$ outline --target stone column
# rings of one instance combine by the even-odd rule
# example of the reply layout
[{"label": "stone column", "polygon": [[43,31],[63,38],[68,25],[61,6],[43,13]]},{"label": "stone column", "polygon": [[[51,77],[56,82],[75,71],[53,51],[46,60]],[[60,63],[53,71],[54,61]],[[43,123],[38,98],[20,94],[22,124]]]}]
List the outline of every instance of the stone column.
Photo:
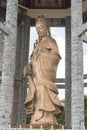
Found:
[{"label": "stone column", "polygon": [[[0,29],[0,87],[1,85],[2,70],[2,66],[3,60],[3,56],[4,42],[4,35],[2,31]],[[0,22],[4,23],[5,21],[5,16],[6,12],[5,14],[5,9],[1,7],[0,8]]]},{"label": "stone column", "polygon": [[[3,53],[4,41],[4,35],[0,29],[0,71],[2,71],[2,65]],[[5,9],[0,7],[0,22],[4,23],[5,21]]]},{"label": "stone column", "polygon": [[24,104],[27,93],[27,79],[23,79],[23,70],[25,65],[28,64],[29,58],[28,59],[29,53],[29,46],[30,32],[30,17],[26,16],[26,21],[24,16],[23,20],[24,19],[25,20],[24,29],[24,34],[25,34],[23,39],[23,32],[22,35],[22,41],[23,45],[22,43],[22,48],[21,63],[21,74],[23,81],[22,82],[22,86],[21,91],[22,89],[21,93],[22,91],[21,96],[21,105],[22,103],[21,107],[22,105],[21,112],[21,119],[20,117],[21,121],[21,124],[25,124],[26,122],[26,110]]},{"label": "stone column", "polygon": [[23,15],[19,15],[18,18],[18,28],[17,37],[18,35],[17,40],[16,56],[16,67],[15,76],[14,91],[14,99],[13,108],[12,121],[12,125],[15,125],[26,124],[26,113],[24,103],[27,92],[27,83],[25,82],[28,82],[24,79],[23,78],[23,70],[24,66],[28,63],[28,58],[29,48],[29,44],[30,28],[30,18],[24,14]]},{"label": "stone column", "polygon": [[2,65],[3,57],[3,53],[4,41],[4,36],[2,32],[0,30],[0,72],[2,72]]},{"label": "stone column", "polygon": [[66,41],[65,48],[65,122],[66,126],[71,126],[71,17],[69,16],[68,15],[65,19],[65,32],[66,36],[65,37]]},{"label": "stone column", "polygon": [[3,57],[2,75],[2,78],[0,92],[1,90],[0,95],[0,127],[8,127],[9,124],[11,124],[12,107],[13,101],[13,95],[14,91],[13,87],[14,81],[15,65],[15,60],[16,44],[16,39],[17,23],[17,14],[18,4],[18,0],[7,0],[7,4],[6,17],[6,27],[11,31],[11,35],[7,36],[5,36],[4,50]]},{"label": "stone column", "polygon": [[71,79],[72,85],[72,93],[71,98],[72,96],[71,105],[72,111],[71,115],[72,127],[74,129],[83,129],[84,127],[84,93],[83,76],[83,47],[81,39],[77,36],[82,24],[82,0],[71,0],[71,77],[72,81]]},{"label": "stone column", "polygon": [[[3,58],[3,54],[4,42],[4,35],[0,30],[0,86],[1,88],[1,84],[2,72],[2,68]],[[1,90],[0,89],[0,91],[1,91]]]}]

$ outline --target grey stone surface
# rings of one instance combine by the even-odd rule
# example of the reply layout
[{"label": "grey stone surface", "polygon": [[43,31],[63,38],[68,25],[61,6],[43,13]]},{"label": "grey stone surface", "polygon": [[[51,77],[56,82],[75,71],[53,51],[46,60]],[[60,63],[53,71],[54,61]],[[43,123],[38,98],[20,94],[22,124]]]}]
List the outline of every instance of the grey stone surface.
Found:
[{"label": "grey stone surface", "polygon": [[7,35],[10,35],[11,33],[11,32],[1,21],[0,24],[0,30]]},{"label": "grey stone surface", "polygon": [[0,127],[3,127],[1,128],[8,126],[9,122],[11,125],[11,117],[12,111],[13,97],[13,93],[14,89],[13,88],[14,80],[15,60],[16,44],[16,40],[17,18],[17,9],[18,1],[16,0],[10,0],[12,1],[7,0],[7,4],[6,19],[6,27],[10,29],[12,33],[11,34],[10,36],[6,37],[5,38],[4,48],[3,59],[2,76],[2,82],[0,90]]},{"label": "grey stone surface", "polygon": [[0,71],[2,71],[2,67],[3,59],[3,53],[4,41],[4,35],[0,30]]},{"label": "grey stone surface", "polygon": [[87,22],[83,24],[82,23],[80,30],[78,30],[78,35],[82,40],[83,41],[87,43]]},{"label": "grey stone surface", "polygon": [[79,33],[77,33],[80,28],[82,24],[82,0],[72,0],[71,3],[71,80],[72,88],[71,92],[72,90],[71,107],[72,109],[71,114],[72,128],[79,129],[83,129],[84,127],[84,95],[83,78],[83,48],[81,39],[76,35]]},{"label": "grey stone surface", "polygon": [[87,31],[87,22],[83,24],[82,24],[79,30],[78,29],[78,34],[76,34],[80,37],[83,33],[84,34],[85,31]]},{"label": "grey stone surface", "polygon": [[[2,67],[3,59],[3,55],[4,41],[4,34],[0,29],[0,87],[1,85],[1,79]],[[1,7],[0,8],[0,20],[4,25],[5,21],[5,9]]]},{"label": "grey stone surface", "polygon": [[65,22],[65,27],[66,37],[65,52],[65,122],[66,126],[71,126],[71,17],[66,17]]},{"label": "grey stone surface", "polygon": [[83,42],[87,43],[87,37],[86,33],[84,33],[81,38]]}]

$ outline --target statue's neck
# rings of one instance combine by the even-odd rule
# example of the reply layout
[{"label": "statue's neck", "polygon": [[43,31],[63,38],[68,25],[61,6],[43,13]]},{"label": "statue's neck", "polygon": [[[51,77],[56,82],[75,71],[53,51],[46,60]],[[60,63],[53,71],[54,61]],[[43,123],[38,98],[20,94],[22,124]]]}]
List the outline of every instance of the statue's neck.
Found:
[{"label": "statue's neck", "polygon": [[42,36],[44,37],[39,37],[38,42],[40,42],[45,38],[49,36]]}]

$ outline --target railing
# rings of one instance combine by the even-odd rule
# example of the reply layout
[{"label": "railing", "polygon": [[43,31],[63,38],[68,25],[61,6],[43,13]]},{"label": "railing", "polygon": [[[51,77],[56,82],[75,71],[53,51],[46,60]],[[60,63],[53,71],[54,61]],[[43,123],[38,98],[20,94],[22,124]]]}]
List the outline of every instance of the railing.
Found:
[{"label": "railing", "polygon": [[[74,129],[64,129],[64,127],[63,127],[60,129],[56,129],[52,127],[50,128],[42,128],[44,127],[38,128],[23,128],[19,127],[21,128],[0,128],[0,130],[76,130]],[[82,130],[87,130],[87,129],[83,128]],[[75,129],[78,130],[80,129]]]},{"label": "railing", "polygon": [[[60,129],[50,128],[38,128],[40,129],[36,128],[0,128],[0,130],[80,130],[78,129],[63,129],[65,128]],[[83,128],[82,130],[87,130],[87,129]]]},{"label": "railing", "polygon": [[[11,128],[11,125],[9,125],[8,128],[0,128],[0,130],[67,130],[63,127],[65,126],[61,126],[61,128],[57,129],[55,129],[52,125],[50,128],[46,127],[48,128],[43,128],[42,124],[40,127],[41,128],[33,128],[31,124],[30,127],[31,128],[22,128],[22,126],[20,124],[18,128]],[[71,129],[66,129],[69,130]],[[84,130],[85,130],[85,129],[84,128]]]},{"label": "railing", "polygon": [[[43,127],[42,124],[39,128],[35,128],[34,126],[34,129],[32,125],[28,125],[28,127],[21,128],[24,126],[20,125],[18,126],[20,127],[12,128],[11,125],[8,125],[8,128],[0,128],[0,130],[80,130],[78,129],[72,129],[63,125],[59,125],[58,129],[57,127],[56,129],[55,126],[51,125],[53,126],[47,127]],[[86,130],[87,130],[87,129],[85,129],[85,125],[84,128],[81,130]]]},{"label": "railing", "polygon": [[[30,129],[32,128],[0,128],[0,130],[80,130],[78,129],[56,129],[44,128],[40,129],[34,128]],[[87,129],[82,128],[84,129],[81,130],[87,130]]]}]

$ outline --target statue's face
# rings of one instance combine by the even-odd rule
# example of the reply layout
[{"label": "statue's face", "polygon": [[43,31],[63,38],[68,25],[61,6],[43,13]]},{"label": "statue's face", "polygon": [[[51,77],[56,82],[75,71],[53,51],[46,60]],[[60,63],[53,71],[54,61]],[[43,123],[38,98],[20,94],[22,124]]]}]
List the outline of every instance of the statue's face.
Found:
[{"label": "statue's face", "polygon": [[36,24],[36,29],[39,36],[40,37],[48,36],[47,35],[47,26],[43,23],[40,22]]}]

